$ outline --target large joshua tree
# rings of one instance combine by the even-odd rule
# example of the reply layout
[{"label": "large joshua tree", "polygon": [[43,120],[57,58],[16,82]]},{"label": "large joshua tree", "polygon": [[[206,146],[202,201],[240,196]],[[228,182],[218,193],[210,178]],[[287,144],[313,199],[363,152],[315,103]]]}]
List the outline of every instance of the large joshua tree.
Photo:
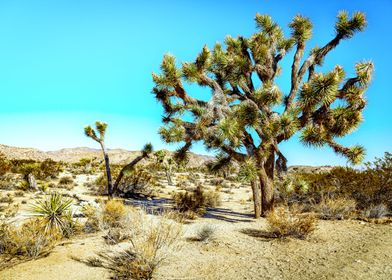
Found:
[{"label": "large joshua tree", "polygon": [[112,197],[113,193],[113,188],[111,172],[109,158],[108,154],[106,149],[104,140],[107,127],[107,124],[104,122],[96,121],[95,126],[96,126],[96,130],[95,130],[90,126],[85,126],[84,131],[86,136],[92,138],[92,139],[100,144],[103,153],[105,164],[106,173],[107,179],[107,189],[109,197]]},{"label": "large joshua tree", "polygon": [[[334,37],[323,46],[313,48],[308,55],[304,55],[307,41],[312,37],[312,22],[307,18],[297,14],[289,24],[291,35],[285,38],[281,28],[267,15],[257,14],[255,18],[258,31],[249,38],[241,37],[233,38],[229,36],[225,39],[226,48],[217,42],[211,51],[205,46],[194,62],[184,62],[180,67],[176,64],[174,56],[167,54],[163,57],[160,74],[152,74],[155,85],[153,92],[158,100],[162,103],[165,113],[163,117],[164,126],[160,130],[161,137],[167,142],[182,142],[183,146],[177,152],[177,159],[184,158],[194,142],[202,140],[207,148],[217,151],[220,156],[216,166],[223,166],[233,160],[239,162],[243,170],[242,174],[248,174],[253,189],[255,217],[262,215],[273,208],[274,198],[274,175],[276,171],[286,171],[286,159],[278,145],[298,133],[302,143],[309,146],[330,146],[334,152],[344,156],[353,164],[359,163],[364,157],[364,149],[360,146],[344,147],[335,140],[349,133],[359,125],[362,119],[361,115],[366,103],[363,96],[371,79],[373,64],[369,62],[360,62],[355,65],[355,76],[347,78],[342,67],[337,64],[332,71],[323,73],[320,68],[325,57],[343,40],[351,38],[355,33],[364,29],[366,25],[365,14],[357,12],[350,17],[347,12],[340,12],[337,17]],[[275,82],[275,78],[281,73],[280,62],[293,49],[290,92],[283,93]],[[183,81],[210,89],[211,95],[198,99],[190,95]]]}]

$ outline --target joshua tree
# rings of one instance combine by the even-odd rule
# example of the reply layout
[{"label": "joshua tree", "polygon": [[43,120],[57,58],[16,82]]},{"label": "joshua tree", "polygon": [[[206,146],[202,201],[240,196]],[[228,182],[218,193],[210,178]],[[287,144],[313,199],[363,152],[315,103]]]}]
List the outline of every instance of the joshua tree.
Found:
[{"label": "joshua tree", "polygon": [[[338,65],[331,71],[324,73],[319,69],[326,55],[342,41],[352,37],[355,33],[364,29],[366,25],[365,14],[357,12],[350,17],[346,12],[340,12],[337,17],[334,37],[322,47],[313,48],[308,55],[304,57],[305,47],[312,34],[312,24],[309,19],[300,15],[295,16],[289,25],[291,36],[285,37],[281,28],[267,15],[257,14],[255,18],[258,31],[249,38],[228,36],[225,41],[226,47],[218,43],[210,51],[206,45],[194,62],[184,62],[181,66],[177,65],[174,56],[167,54],[163,57],[160,74],[153,74],[155,97],[162,103],[165,113],[163,120],[164,125],[160,130],[161,137],[167,142],[183,142],[184,144],[177,152],[177,159],[184,158],[194,142],[202,141],[208,149],[217,151],[220,155],[220,167],[233,160],[239,162],[243,170],[242,174],[246,174],[251,181],[254,199],[255,218],[264,215],[274,207],[274,171],[285,171],[287,161],[278,146],[298,132],[302,143],[309,146],[330,146],[334,152],[344,156],[353,164],[359,163],[364,157],[364,150],[361,146],[345,147],[337,143],[335,139],[349,133],[359,125],[362,119],[361,114],[366,103],[363,95],[370,82],[373,68],[372,62],[360,62],[355,65],[355,76],[347,78],[342,67]],[[280,63],[293,48],[290,89],[285,95],[274,81],[281,71]],[[195,84],[210,90],[211,96],[198,99],[188,94],[188,89],[184,86],[184,82]]]},{"label": "joshua tree", "polygon": [[119,184],[124,175],[128,172],[130,172],[134,170],[135,165],[143,159],[146,158],[148,158],[152,151],[153,151],[153,147],[151,143],[146,143],[142,150],[142,154],[137,157],[131,162],[123,167],[120,172],[115,182],[114,187],[114,193],[117,193]]},{"label": "joshua tree", "polygon": [[167,152],[163,150],[160,150],[155,153],[156,160],[158,165],[163,168],[166,174],[167,180],[169,185],[173,185],[172,178],[171,179],[173,165],[176,163],[172,157],[168,157]]},{"label": "joshua tree", "polygon": [[[91,138],[95,141],[99,143],[101,147],[103,153],[107,178],[107,182],[108,194],[110,198],[113,194],[113,188],[111,172],[109,158],[107,151],[105,147],[104,139],[106,130],[107,128],[107,124],[103,122],[98,121],[97,120],[95,124],[96,128],[96,132],[91,126],[87,126],[84,128],[85,134],[85,135]],[[99,133],[99,137],[98,138],[97,133]]]}]

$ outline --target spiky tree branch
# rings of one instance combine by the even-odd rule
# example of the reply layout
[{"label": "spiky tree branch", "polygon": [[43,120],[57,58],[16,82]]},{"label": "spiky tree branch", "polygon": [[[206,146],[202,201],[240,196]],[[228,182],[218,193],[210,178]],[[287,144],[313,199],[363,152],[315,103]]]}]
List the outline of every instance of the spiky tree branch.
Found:
[{"label": "spiky tree branch", "polygon": [[[184,62],[181,66],[177,65],[174,56],[167,54],[162,61],[160,74],[152,74],[155,85],[153,92],[164,109],[163,121],[165,125],[160,130],[161,138],[168,143],[176,142],[183,143],[177,154],[177,159],[183,159],[194,142],[202,141],[208,149],[215,150],[221,154],[223,159],[235,160],[241,163],[251,160],[257,167],[257,175],[263,199],[263,213],[271,209],[273,201],[273,178],[274,170],[285,171],[287,160],[277,146],[299,132],[302,143],[312,146],[330,146],[336,153],[346,156],[351,163],[358,163],[363,157],[363,149],[358,147],[346,148],[337,143],[336,139],[354,130],[362,122],[361,113],[366,103],[362,96],[370,83],[373,66],[372,62],[361,62],[356,65],[356,76],[345,80],[346,76],[341,66],[337,65],[331,72],[323,73],[318,71],[327,54],[335,48],[341,41],[352,37],[355,33],[364,29],[366,25],[364,13],[354,13],[351,18],[346,12],[338,13],[335,29],[336,35],[321,48],[314,48],[304,60],[304,54],[306,43],[312,36],[312,24],[309,19],[300,15],[295,16],[289,25],[291,32],[290,37],[285,37],[281,28],[270,16],[257,14],[255,19],[258,32],[248,38],[241,37],[233,38],[229,36],[225,39],[225,47],[218,43],[210,50],[206,45],[193,62]],[[274,81],[281,71],[279,63],[294,47],[294,53],[291,68],[291,88],[286,96]],[[199,99],[192,97],[185,90],[183,82],[210,88],[211,96]],[[284,108],[283,113],[278,113],[279,106]]]}]

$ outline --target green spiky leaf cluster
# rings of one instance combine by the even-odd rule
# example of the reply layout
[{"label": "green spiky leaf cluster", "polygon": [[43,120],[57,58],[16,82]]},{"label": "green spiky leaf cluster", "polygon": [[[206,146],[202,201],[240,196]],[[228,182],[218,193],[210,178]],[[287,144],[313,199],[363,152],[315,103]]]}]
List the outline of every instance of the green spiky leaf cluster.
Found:
[{"label": "green spiky leaf cluster", "polygon": [[[337,143],[336,139],[344,136],[357,128],[362,120],[362,111],[366,104],[364,94],[371,80],[373,69],[373,62],[361,62],[355,65],[355,75],[348,78],[342,67],[337,65],[330,72],[323,72],[321,66],[327,55],[343,40],[351,38],[355,33],[364,30],[367,21],[363,13],[356,12],[351,16],[343,11],[337,17],[335,28],[336,34],[328,43],[320,47],[314,47],[307,57],[304,51],[313,31],[311,20],[299,14],[289,23],[290,35],[285,35],[282,28],[269,16],[257,14],[255,18],[257,32],[248,38],[227,36],[223,44],[217,43],[211,48],[204,46],[194,61],[185,62],[178,64],[173,55],[165,55],[162,61],[160,74],[152,74],[155,85],[152,92],[164,108],[163,125],[159,132],[164,141],[170,143],[182,143],[176,154],[176,159],[186,159],[188,150],[194,142],[202,141],[208,149],[215,150],[221,154],[223,163],[228,159],[243,162],[250,160],[259,167],[266,165],[270,156],[277,160],[274,164],[283,171],[286,166],[286,159],[279,149],[279,144],[298,133],[302,142],[308,146],[330,146],[335,152],[344,156],[352,163],[358,163],[363,156],[364,150],[358,147],[346,148]],[[274,80],[281,72],[280,61],[292,51],[293,55],[290,91],[284,94]],[[189,94],[184,85],[185,82],[208,88],[211,95],[198,99]]]},{"label": "green spiky leaf cluster", "polygon": [[99,121],[96,121],[95,124],[95,130],[90,126],[86,126],[84,129],[85,134],[86,136],[91,138],[95,141],[100,143],[104,141],[104,139],[107,127],[107,123]]},{"label": "green spiky leaf cluster", "polygon": [[64,231],[72,216],[71,213],[71,208],[73,201],[71,198],[64,198],[61,194],[57,193],[53,193],[45,199],[36,201],[31,207],[30,212],[35,216],[41,218],[45,227],[45,231],[56,230],[62,232]]}]

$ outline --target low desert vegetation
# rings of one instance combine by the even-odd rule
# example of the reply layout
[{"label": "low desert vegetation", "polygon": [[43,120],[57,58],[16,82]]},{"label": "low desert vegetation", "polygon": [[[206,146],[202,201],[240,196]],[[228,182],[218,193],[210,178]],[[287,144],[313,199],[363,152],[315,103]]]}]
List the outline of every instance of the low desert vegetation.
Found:
[{"label": "low desert vegetation", "polygon": [[[348,167],[333,167],[328,170],[319,172],[296,172],[288,173],[284,178],[277,182],[279,195],[277,200],[290,205],[295,204],[301,204],[305,211],[314,211],[323,219],[342,219],[355,218],[368,213],[380,213],[382,217],[388,216],[392,209],[392,155],[386,152],[383,158],[377,158],[372,162],[366,163],[364,169],[356,169]],[[374,207],[375,211],[369,211]],[[369,215],[376,217],[379,215]]]},{"label": "low desert vegetation", "polygon": [[293,237],[303,239],[312,233],[313,233],[317,226],[317,220],[314,215],[310,214],[305,214],[301,213],[300,209],[296,208],[290,208],[281,206],[283,207],[276,207],[273,211],[269,212],[266,218],[268,225],[268,231],[276,237],[282,238],[287,237]]},{"label": "low desert vegetation", "polygon": [[39,220],[35,219],[31,219],[20,226],[21,227],[16,227],[8,223],[4,222],[0,224],[0,254],[10,259],[17,257],[26,259],[39,257],[50,251],[53,247],[58,237],[57,233],[46,231]]},{"label": "low desert vegetation", "polygon": [[[88,265],[103,267],[112,271],[114,279],[134,279],[139,280],[152,279],[158,267],[162,265],[164,261],[168,259],[174,250],[178,250],[181,246],[182,226],[174,221],[163,217],[158,220],[146,215],[143,210],[133,212],[131,216],[132,224],[127,227],[121,234],[126,233],[126,239],[130,241],[130,247],[117,251],[112,251],[99,253],[97,257],[91,258],[85,261]],[[113,239],[115,234],[117,239],[118,232],[113,235],[113,231],[106,235],[109,244],[116,244],[120,240]]]},{"label": "low desert vegetation", "polygon": [[322,199],[320,203],[314,205],[313,211],[318,214],[319,218],[327,220],[340,220],[347,219],[355,217],[356,211],[356,201],[352,199],[347,199],[342,197],[340,198],[334,198],[336,199],[330,198]]},{"label": "low desert vegetation", "polygon": [[124,222],[127,217],[127,210],[122,200],[109,200],[103,205],[102,216],[102,220],[105,226],[108,227],[120,227],[124,225]]},{"label": "low desert vegetation", "polygon": [[217,227],[211,224],[204,224],[196,230],[196,235],[195,240],[206,243],[212,241],[216,239],[216,235]]},{"label": "low desert vegetation", "polygon": [[192,212],[198,215],[203,215],[208,207],[215,207],[220,205],[221,201],[220,195],[218,192],[210,190],[207,191],[203,190],[203,187],[199,185],[196,189],[192,191],[178,192],[173,195],[173,199],[175,204],[175,209],[180,212]]},{"label": "low desert vegetation", "polygon": [[31,212],[42,224],[44,228],[45,232],[57,231],[63,236],[67,237],[71,236],[75,234],[77,230],[77,223],[74,219],[71,211],[71,207],[73,203],[72,199],[64,197],[64,196],[58,193],[53,193],[44,199],[36,201],[31,207]]}]

